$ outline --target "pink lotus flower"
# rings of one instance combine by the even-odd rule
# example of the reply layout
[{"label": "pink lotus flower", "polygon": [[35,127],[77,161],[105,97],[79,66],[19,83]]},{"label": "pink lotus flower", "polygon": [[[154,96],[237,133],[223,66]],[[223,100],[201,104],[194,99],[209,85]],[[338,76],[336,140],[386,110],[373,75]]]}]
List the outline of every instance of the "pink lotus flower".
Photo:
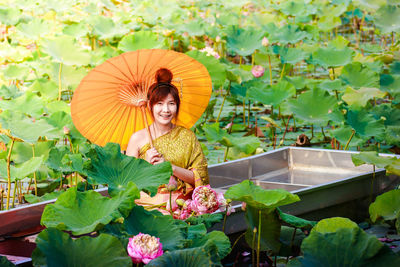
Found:
[{"label": "pink lotus flower", "polygon": [[262,45],[266,47],[269,45],[269,41],[268,38],[264,37],[262,40]]},{"label": "pink lotus flower", "polygon": [[262,66],[258,65],[257,65],[253,66],[253,67],[251,71],[254,77],[257,78],[262,77],[264,74],[265,70]]},{"label": "pink lotus flower", "polygon": [[133,263],[139,263],[143,262],[144,264],[148,264],[152,260],[162,255],[163,254],[162,245],[158,238],[151,236],[147,234],[140,233],[132,238],[129,238],[129,242],[127,248],[128,254],[132,259]]},{"label": "pink lotus flower", "polygon": [[70,129],[66,126],[64,126],[63,129],[64,134],[66,135],[70,134]]},{"label": "pink lotus flower", "polygon": [[194,189],[192,196],[192,200],[190,203],[190,209],[198,214],[202,214],[211,213],[215,211],[219,208],[218,195],[215,191],[216,190],[211,189],[210,185],[205,185],[207,186],[199,186]]}]

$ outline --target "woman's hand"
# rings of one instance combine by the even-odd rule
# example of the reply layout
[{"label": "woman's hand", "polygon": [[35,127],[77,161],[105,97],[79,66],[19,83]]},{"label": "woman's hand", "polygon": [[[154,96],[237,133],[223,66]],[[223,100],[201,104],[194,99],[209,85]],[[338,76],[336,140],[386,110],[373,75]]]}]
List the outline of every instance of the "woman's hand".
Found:
[{"label": "woman's hand", "polygon": [[158,164],[164,162],[165,160],[162,154],[158,152],[155,148],[152,148],[146,151],[146,155],[145,159],[150,163],[154,165],[154,164]]}]

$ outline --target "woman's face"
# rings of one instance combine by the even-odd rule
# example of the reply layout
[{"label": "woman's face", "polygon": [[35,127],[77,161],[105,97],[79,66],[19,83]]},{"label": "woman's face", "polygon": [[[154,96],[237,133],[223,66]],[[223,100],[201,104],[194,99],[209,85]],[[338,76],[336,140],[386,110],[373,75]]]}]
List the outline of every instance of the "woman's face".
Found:
[{"label": "woman's face", "polygon": [[165,98],[155,103],[153,107],[153,115],[155,122],[165,125],[170,124],[173,118],[175,118],[177,111],[177,106],[173,97],[170,93]]}]

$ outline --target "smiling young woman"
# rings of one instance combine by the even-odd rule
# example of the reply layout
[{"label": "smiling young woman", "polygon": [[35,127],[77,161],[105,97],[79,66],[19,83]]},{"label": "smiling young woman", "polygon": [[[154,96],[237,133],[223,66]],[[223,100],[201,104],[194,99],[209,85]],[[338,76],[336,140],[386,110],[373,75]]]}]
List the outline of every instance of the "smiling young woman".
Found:
[{"label": "smiling young woman", "polygon": [[[192,131],[174,123],[179,112],[180,103],[179,92],[177,88],[171,83],[173,75],[168,69],[162,68],[156,72],[156,82],[150,88],[148,92],[148,108],[150,109],[154,122],[149,126],[154,145],[151,149],[150,141],[145,129],[140,130],[131,136],[127,149],[127,155],[144,159],[152,164],[158,164],[168,160],[171,163],[173,172],[171,179],[176,181],[178,185],[176,190],[173,195],[173,202],[178,198],[190,198],[193,187],[209,184],[208,178],[207,163],[200,144],[195,135]],[[163,201],[167,202],[169,197],[166,188],[162,186],[155,198],[151,198],[142,191],[141,198],[137,203],[145,206],[149,204],[153,206]]]}]

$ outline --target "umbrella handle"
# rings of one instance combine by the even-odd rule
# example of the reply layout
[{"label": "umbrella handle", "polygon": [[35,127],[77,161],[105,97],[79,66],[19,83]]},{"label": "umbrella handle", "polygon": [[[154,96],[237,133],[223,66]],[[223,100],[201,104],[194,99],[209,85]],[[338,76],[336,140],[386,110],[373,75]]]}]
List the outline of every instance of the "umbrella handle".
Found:
[{"label": "umbrella handle", "polygon": [[148,123],[146,114],[145,105],[140,105],[145,125],[150,143],[151,148],[154,148],[153,142],[150,131]]}]

